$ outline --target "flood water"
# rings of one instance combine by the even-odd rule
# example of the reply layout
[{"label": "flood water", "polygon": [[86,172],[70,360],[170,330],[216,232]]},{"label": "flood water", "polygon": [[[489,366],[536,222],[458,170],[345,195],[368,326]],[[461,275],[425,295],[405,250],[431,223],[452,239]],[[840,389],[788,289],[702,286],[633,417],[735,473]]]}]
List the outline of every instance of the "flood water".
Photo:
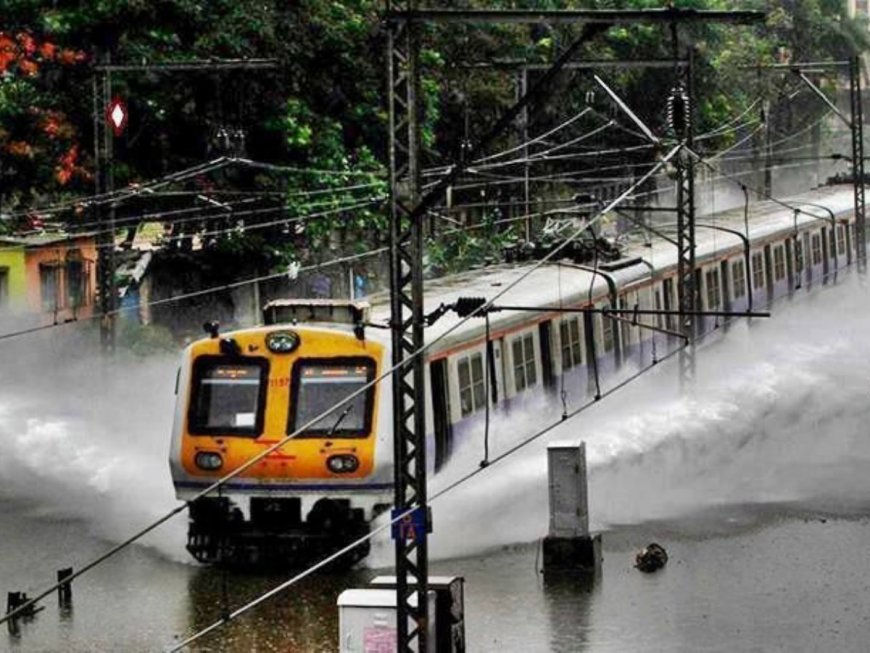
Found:
[{"label": "flood water", "polygon": [[[870,317],[866,279],[847,273],[831,286],[777,304],[773,319],[720,329],[699,352],[698,381],[692,392],[680,392],[675,366],[667,362],[500,464],[495,465],[433,503],[432,573],[465,576],[468,651],[863,651],[868,630],[870,583],[865,547],[870,538],[870,401]],[[40,339],[42,353],[8,342],[0,345],[5,377],[0,388],[0,501],[0,593],[25,590],[31,595],[53,583],[56,569],[80,566],[175,506],[166,462],[175,364],[169,357],[102,367],[51,338]],[[61,608],[53,596],[42,611],[15,631],[0,630],[0,651],[160,651],[217,620],[225,606],[234,609],[286,579],[282,576],[242,576],[200,567],[186,559],[183,517],[74,582],[72,608]],[[378,568],[309,578],[199,641],[191,651],[337,651],[337,595],[346,587],[363,587]],[[543,578],[537,542],[547,531],[546,441],[586,441],[592,527],[604,534],[604,562],[594,580]],[[433,492],[478,467],[482,446],[470,442],[432,483]],[[632,568],[634,551],[653,540],[665,546],[671,559],[663,571],[647,576]],[[369,561],[375,567],[388,567],[390,544],[382,540]],[[495,454],[513,442],[497,424],[493,434]],[[525,415],[528,424],[540,426],[559,415]]]}]

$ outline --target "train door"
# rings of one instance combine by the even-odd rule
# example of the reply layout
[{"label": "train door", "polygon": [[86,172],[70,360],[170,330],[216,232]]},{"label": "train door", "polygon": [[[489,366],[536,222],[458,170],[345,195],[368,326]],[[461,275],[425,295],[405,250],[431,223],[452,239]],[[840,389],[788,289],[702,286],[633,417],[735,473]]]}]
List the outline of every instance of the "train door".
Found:
[{"label": "train door", "polygon": [[587,383],[587,394],[595,394],[596,390],[596,379],[598,371],[598,350],[596,342],[597,340],[595,331],[595,327],[597,322],[595,314],[590,312],[583,312],[583,319],[584,343],[586,353],[588,382]]},{"label": "train door", "polygon": [[721,282],[721,298],[723,305],[722,307],[724,311],[732,311],[731,292],[729,278],[729,264],[728,260],[721,260],[719,268],[719,275]]},{"label": "train door", "polygon": [[[665,278],[662,285],[663,293],[664,311],[669,312],[674,310],[675,303],[673,299],[673,292],[674,286],[673,277]],[[668,314],[665,317],[666,328],[670,331],[675,331],[675,325],[676,321],[673,315]]]},{"label": "train door", "polygon": [[786,273],[788,281],[787,286],[789,292],[793,292],[794,288],[793,242],[791,238],[786,238],[785,243]]},{"label": "train door", "polygon": [[447,358],[430,362],[430,382],[435,443],[435,470],[439,470],[448,459],[452,448],[452,428],[450,416],[450,405],[447,381]]},{"label": "train door", "polygon": [[804,269],[807,274],[807,283],[810,284],[813,282],[813,251],[812,246],[810,243],[810,237],[809,233],[803,233],[804,249]]},{"label": "train door", "polygon": [[552,348],[552,320],[547,320],[538,324],[541,359],[542,382],[545,390],[549,391],[555,388],[555,377],[553,365]]},{"label": "train door", "polygon": [[764,265],[767,295],[768,305],[771,303],[774,296],[774,283],[773,266],[772,253],[770,244],[764,245]]}]

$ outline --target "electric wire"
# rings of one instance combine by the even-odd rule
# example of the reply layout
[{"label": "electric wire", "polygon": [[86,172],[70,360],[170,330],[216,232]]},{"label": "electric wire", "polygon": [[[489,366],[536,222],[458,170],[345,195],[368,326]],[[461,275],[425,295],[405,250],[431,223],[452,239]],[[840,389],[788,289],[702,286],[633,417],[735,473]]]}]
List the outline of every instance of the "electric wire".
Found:
[{"label": "electric wire", "polygon": [[[428,343],[408,354],[403,362],[388,369],[368,383],[362,386],[294,431],[250,458],[235,469],[210,484],[179,506],[153,522],[130,538],[112,548],[101,556],[61,582],[40,593],[17,608],[0,617],[0,624],[20,614],[56,590],[61,585],[70,582],[103,561],[114,555],[189,507],[196,501],[228,483],[271,453],[279,449],[312,426],[385,379],[417,357],[422,355],[433,345],[445,338],[465,323],[488,309],[499,299],[566,248],[588,228],[601,219],[613,205],[619,204],[630,192],[625,192],[600,211],[588,224],[571,235],[544,257],[532,265],[520,275],[500,289],[493,298],[477,308]],[[680,151],[681,146],[676,146],[659,162],[659,166],[663,166]],[[645,179],[640,179],[636,185],[642,184]],[[218,625],[226,622],[222,620]]]}]

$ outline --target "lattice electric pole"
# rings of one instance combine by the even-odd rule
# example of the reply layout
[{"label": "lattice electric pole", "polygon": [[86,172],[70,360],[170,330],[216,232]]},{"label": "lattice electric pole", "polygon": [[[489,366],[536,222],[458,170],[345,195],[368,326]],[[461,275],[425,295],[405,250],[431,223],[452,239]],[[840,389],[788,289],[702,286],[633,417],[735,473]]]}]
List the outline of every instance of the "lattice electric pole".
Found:
[{"label": "lattice electric pole", "polygon": [[[417,26],[414,20],[403,20],[390,23],[388,35],[388,69],[390,200],[391,213],[390,232],[392,360],[397,368],[393,375],[393,416],[395,471],[395,495],[394,516],[403,515],[394,529],[398,604],[397,634],[399,651],[425,651],[428,637],[428,568],[427,535],[429,524],[426,497],[424,361],[422,356],[410,357],[423,347],[423,279],[422,270],[423,218],[415,213],[420,197],[420,89]],[[387,0],[387,10],[412,11],[416,8],[416,0]],[[405,614],[413,620],[412,628]]]},{"label": "lattice electric pole", "polygon": [[[683,75],[677,70],[675,85],[669,100],[669,118],[674,135],[684,146],[675,159],[676,166],[677,250],[677,283],[678,305],[681,314],[680,329],[687,341],[679,356],[680,380],[682,384],[687,384],[694,378],[695,364],[696,311],[699,307],[695,257],[694,144],[693,110],[694,106],[693,52],[690,47]],[[674,59],[678,59],[677,27],[672,25],[672,34],[674,41]]]},{"label": "lattice electric pole", "polygon": [[[115,326],[117,295],[115,279],[116,268],[114,246],[114,223],[115,207],[113,202],[98,200],[94,205],[98,228],[97,245],[98,249],[97,268],[99,303],[101,315],[100,320],[100,341],[103,352],[111,354],[115,348]],[[113,133],[107,120],[106,111],[112,100],[112,85],[111,72],[105,69],[95,71],[93,79],[93,104],[95,169],[95,195],[108,194],[114,190],[113,159]],[[108,66],[110,62],[110,56],[107,52],[102,59],[103,65]]]},{"label": "lattice electric pole", "polygon": [[860,65],[859,56],[851,57],[849,64],[850,82],[851,129],[854,197],[856,253],[859,269],[865,269],[867,261],[866,228],[864,176],[863,135],[863,115],[860,78]]}]

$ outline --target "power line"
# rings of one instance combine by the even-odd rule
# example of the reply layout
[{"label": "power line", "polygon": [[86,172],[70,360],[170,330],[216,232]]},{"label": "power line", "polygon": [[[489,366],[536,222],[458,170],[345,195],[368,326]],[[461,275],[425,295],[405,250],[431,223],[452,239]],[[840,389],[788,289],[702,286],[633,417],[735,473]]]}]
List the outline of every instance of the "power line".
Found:
[{"label": "power line", "polygon": [[[613,206],[617,205],[630,195],[631,188],[605,207],[585,225],[568,236],[564,241],[522,274],[497,292],[492,299],[479,307],[450,327],[427,344],[408,354],[403,362],[384,371],[381,375],[364,385],[321,413],[292,433],[280,439],[249,459],[238,467],[199,492],[194,497],[165,515],[84,567],[70,577],[46,590],[15,609],[0,617],[0,624],[21,613],[56,590],[60,585],[70,582],[128,546],[184,510],[197,500],[222,487],[270,454],[279,449],[313,425],[390,376],[400,367],[419,356],[452,333],[465,323],[490,307],[499,299],[534,272],[558,255],[589,228],[601,219]],[[677,146],[664,156],[658,165],[663,166],[680,151],[681,146]],[[636,186],[642,185],[644,178],[637,182]]]}]

